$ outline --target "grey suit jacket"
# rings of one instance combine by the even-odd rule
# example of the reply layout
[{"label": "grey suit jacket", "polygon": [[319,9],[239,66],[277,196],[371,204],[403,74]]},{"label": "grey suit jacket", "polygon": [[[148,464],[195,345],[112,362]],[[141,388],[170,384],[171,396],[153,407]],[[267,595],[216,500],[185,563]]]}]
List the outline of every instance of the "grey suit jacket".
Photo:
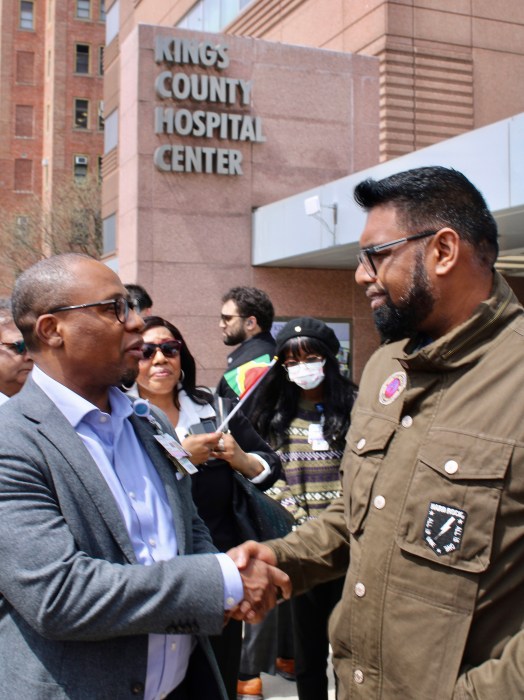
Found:
[{"label": "grey suit jacket", "polygon": [[[65,417],[29,377],[22,391],[0,409],[0,698],[102,700],[142,697],[146,674],[148,633],[220,634],[223,623],[223,578],[207,528],[198,516],[192,500],[190,477],[177,480],[173,466],[153,437],[154,431],[147,420],[132,416],[133,426],[161,477],[172,509],[181,556],[146,567],[137,563],[126,527],[109,489],[91,456]],[[192,655],[208,660],[218,674],[206,637],[197,637],[206,654]],[[221,698],[222,689],[202,694],[202,698]]]}]

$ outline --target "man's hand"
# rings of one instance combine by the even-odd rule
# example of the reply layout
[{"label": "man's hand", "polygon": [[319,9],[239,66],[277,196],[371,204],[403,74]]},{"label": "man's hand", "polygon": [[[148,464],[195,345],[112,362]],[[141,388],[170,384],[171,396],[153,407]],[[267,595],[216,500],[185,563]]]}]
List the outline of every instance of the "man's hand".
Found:
[{"label": "man's hand", "polygon": [[227,553],[233,560],[240,571],[245,568],[251,558],[259,559],[274,567],[277,565],[277,559],[272,549],[262,543],[251,540],[249,540],[234,548],[230,549]]},{"label": "man's hand", "polygon": [[244,589],[244,599],[236,610],[232,612],[232,617],[252,623],[257,623],[261,621],[267,612],[275,606],[280,595],[287,600],[291,594],[291,583],[288,575],[276,567],[276,557],[269,548],[253,541],[249,541],[229,551],[228,555],[234,560],[239,569]]}]

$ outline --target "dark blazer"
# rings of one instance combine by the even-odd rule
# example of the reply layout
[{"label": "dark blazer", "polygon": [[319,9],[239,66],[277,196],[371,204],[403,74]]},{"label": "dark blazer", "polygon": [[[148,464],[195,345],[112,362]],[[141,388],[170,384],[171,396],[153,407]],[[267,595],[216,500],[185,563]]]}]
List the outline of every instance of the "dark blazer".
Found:
[{"label": "dark blazer", "polygon": [[[148,421],[132,416],[131,421],[164,484],[173,513],[180,556],[148,567],[138,565],[124,522],[106,482],[86,448],[65,417],[29,377],[21,392],[0,408],[0,651],[0,698],[99,700],[114,700],[143,697],[147,660],[148,633],[189,633],[197,635],[199,648],[192,658],[201,659],[218,675],[206,635],[220,633],[223,623],[223,578],[208,531],[197,513],[191,497],[190,477],[177,479],[171,462],[165,457]],[[199,696],[211,700],[223,697],[221,688],[208,693],[203,690]]]},{"label": "dark blazer", "polygon": [[[214,459],[199,467],[198,472],[192,476],[193,496],[200,515],[209,529],[214,543],[220,551],[225,551],[243,542],[244,538],[237,522],[239,515],[235,510],[235,504],[242,493],[238,493],[232,467],[225,460]],[[257,486],[261,491],[270,488],[281,475],[281,461],[276,452],[260,437],[244,414],[240,409],[233,417],[228,426],[232,435],[241,448],[246,452],[257,454],[265,460],[271,470]],[[225,399],[225,415],[231,410],[232,403],[229,399]],[[245,517],[244,511],[240,517]]]}]

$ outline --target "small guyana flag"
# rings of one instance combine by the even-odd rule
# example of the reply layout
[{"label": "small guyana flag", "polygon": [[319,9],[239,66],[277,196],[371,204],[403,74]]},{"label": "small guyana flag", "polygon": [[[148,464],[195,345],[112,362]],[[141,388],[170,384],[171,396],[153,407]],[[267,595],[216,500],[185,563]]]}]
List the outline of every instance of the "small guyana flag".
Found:
[{"label": "small guyana flag", "polygon": [[269,370],[272,365],[272,358],[268,353],[243,364],[238,367],[225,372],[224,377],[226,381],[233,391],[241,398],[245,395],[248,390]]}]

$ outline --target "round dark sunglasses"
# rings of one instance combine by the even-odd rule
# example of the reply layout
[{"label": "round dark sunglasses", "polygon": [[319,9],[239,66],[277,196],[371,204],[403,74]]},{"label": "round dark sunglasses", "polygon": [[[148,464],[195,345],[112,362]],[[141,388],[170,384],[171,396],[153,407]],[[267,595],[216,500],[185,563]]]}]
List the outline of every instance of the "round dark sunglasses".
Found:
[{"label": "round dark sunglasses", "polygon": [[158,343],[143,342],[142,349],[143,359],[151,359],[156,353],[159,348],[161,352],[166,358],[173,358],[178,356],[183,343],[179,340],[174,339],[162,342],[157,344]]}]

